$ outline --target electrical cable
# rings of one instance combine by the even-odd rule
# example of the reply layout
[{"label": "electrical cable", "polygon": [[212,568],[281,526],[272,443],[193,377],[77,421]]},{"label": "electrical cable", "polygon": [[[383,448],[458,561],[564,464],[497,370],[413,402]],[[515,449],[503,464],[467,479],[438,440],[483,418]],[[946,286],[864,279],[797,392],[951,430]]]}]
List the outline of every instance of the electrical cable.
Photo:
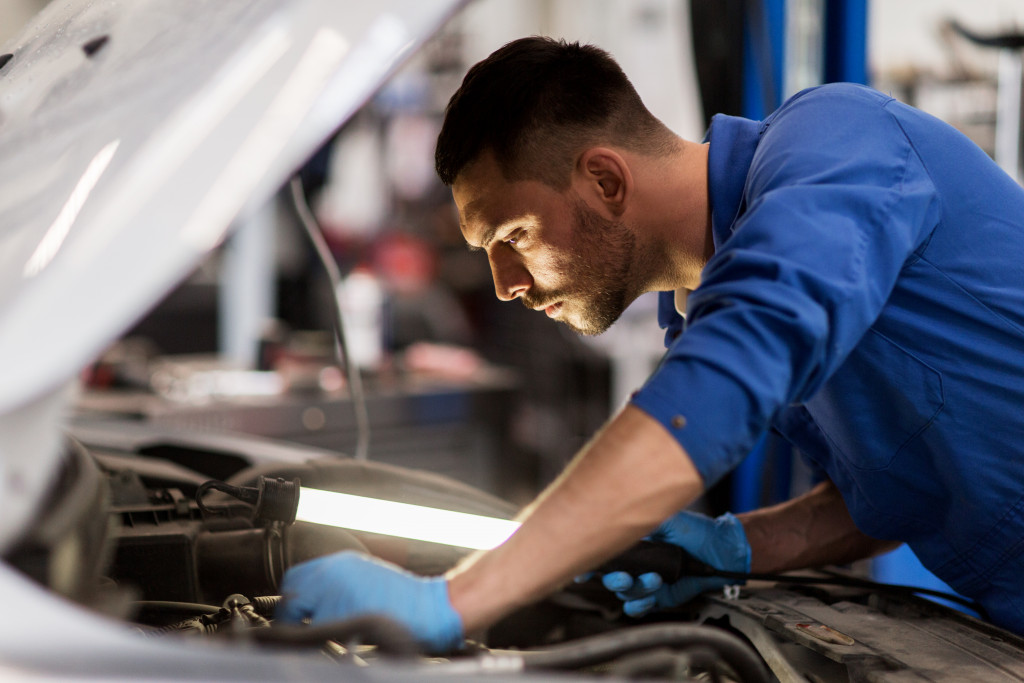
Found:
[{"label": "electrical cable", "polygon": [[215,490],[225,493],[238,500],[248,505],[255,506],[258,499],[258,490],[253,487],[244,487],[234,486],[218,480],[209,480],[199,485],[196,491],[195,500],[198,508],[205,514],[223,514],[231,510],[231,506],[221,505],[208,505],[203,502],[203,498],[208,491]]},{"label": "electrical cable", "polygon": [[369,452],[370,430],[368,411],[359,368],[351,359],[345,333],[339,292],[342,285],[341,273],[326,241],[323,236],[323,232],[306,199],[301,177],[297,175],[290,180],[290,193],[292,204],[299,220],[312,243],[329,279],[334,305],[333,316],[336,341],[335,350],[340,365],[344,368],[348,381],[350,396],[352,400],[357,429],[357,442],[354,456],[356,460],[367,460]]},{"label": "electrical cable", "polygon": [[834,573],[821,569],[823,573],[830,574],[830,576],[804,576],[787,574],[734,572],[715,570],[713,574],[705,574],[726,578],[740,580],[759,580],[783,583],[817,585],[828,585],[868,589],[881,593],[887,593],[903,597],[920,594],[951,601],[976,612],[984,618],[988,618],[984,608],[971,599],[950,592],[920,587],[886,583]]},{"label": "electrical cable", "polygon": [[825,569],[817,570],[830,576],[800,576],[789,574],[740,572],[721,570],[697,559],[683,548],[673,543],[644,540],[595,569],[595,574],[604,574],[616,571],[637,575],[650,572],[659,574],[666,584],[671,584],[685,577],[718,577],[740,581],[759,580],[786,583],[832,585],[861,588],[905,597],[918,594],[944,599],[961,605],[976,612],[984,618],[988,618],[983,608],[974,601],[954,593],[920,587],[889,584],[842,574]]},{"label": "electrical cable", "polygon": [[285,557],[286,552],[284,539],[281,530],[282,522],[275,522],[267,527],[264,547],[265,553],[263,559],[266,572],[272,586],[278,586],[281,577],[287,568]]}]

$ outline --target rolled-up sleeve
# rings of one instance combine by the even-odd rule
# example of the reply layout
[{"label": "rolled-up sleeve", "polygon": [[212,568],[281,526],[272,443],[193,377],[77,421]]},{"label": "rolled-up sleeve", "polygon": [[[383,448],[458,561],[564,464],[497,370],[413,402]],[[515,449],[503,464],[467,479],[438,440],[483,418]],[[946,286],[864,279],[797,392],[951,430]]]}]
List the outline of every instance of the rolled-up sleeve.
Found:
[{"label": "rolled-up sleeve", "polygon": [[[672,342],[659,367],[631,402],[658,420],[684,447],[708,487],[744,458],[781,408],[808,400],[840,365],[877,318],[903,267],[925,244],[938,218],[938,203],[932,182],[896,120],[886,110],[887,97],[868,92],[818,92],[793,100],[768,122],[750,165],[739,214],[703,272],[701,285],[688,297],[686,330]],[[715,154],[713,129],[710,153]]]}]

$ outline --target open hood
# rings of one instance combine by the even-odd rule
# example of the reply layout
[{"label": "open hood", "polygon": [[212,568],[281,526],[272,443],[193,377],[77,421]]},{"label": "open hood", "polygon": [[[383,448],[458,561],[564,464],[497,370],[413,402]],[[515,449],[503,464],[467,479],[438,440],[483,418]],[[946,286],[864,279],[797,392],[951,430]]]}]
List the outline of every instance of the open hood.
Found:
[{"label": "open hood", "polygon": [[239,217],[260,207],[319,146],[381,85],[397,66],[459,7],[459,0],[378,0],[370,4],[325,0],[55,0],[15,39],[0,48],[0,345],[0,553],[7,547],[52,477],[59,452],[57,421],[63,401],[53,398],[92,359],[192,271]]}]

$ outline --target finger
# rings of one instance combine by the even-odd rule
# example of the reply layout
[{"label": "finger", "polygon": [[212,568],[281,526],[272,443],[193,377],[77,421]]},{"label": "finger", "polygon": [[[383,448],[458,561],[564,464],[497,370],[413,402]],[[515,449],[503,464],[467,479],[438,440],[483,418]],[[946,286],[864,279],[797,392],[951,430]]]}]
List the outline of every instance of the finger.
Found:
[{"label": "finger", "polygon": [[312,616],[312,609],[302,597],[293,593],[284,592],[284,598],[280,604],[275,608],[274,620],[283,623],[300,623],[304,619]]},{"label": "finger", "polygon": [[663,584],[663,580],[660,574],[653,572],[642,574],[636,578],[640,588],[646,594],[652,593],[658,590]]},{"label": "finger", "polygon": [[286,571],[280,584],[279,590],[283,599],[275,611],[275,619],[287,623],[299,623],[304,619],[313,617],[322,599],[317,588],[322,586],[324,580],[323,573],[328,564],[325,556],[292,566]]},{"label": "finger", "polygon": [[582,574],[575,576],[574,579],[574,583],[580,584],[585,583],[591,580],[595,576],[595,572],[587,572]]},{"label": "finger", "polygon": [[649,612],[655,605],[655,596],[649,596],[625,602],[622,610],[627,616],[634,617],[638,617],[643,616]]},{"label": "finger", "polygon": [[656,573],[646,573],[632,579],[632,586],[616,593],[620,598],[627,601],[645,597],[657,591],[663,585],[663,581],[660,575]]},{"label": "finger", "polygon": [[633,586],[634,580],[632,576],[626,572],[620,571],[611,572],[602,576],[602,583],[608,590],[617,593],[629,590]]}]

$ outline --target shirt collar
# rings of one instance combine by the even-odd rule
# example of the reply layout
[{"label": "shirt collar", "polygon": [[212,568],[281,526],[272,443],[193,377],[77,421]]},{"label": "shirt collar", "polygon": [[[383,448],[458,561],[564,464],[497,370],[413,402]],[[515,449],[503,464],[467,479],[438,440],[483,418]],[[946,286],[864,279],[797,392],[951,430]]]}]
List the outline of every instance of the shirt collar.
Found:
[{"label": "shirt collar", "polygon": [[709,200],[711,201],[713,242],[717,251],[730,235],[732,226],[742,207],[742,198],[747,176],[763,127],[762,122],[720,114],[714,116],[705,140],[710,142],[708,161]]},{"label": "shirt collar", "polygon": [[[762,123],[742,118],[719,114],[714,116],[704,142],[710,142],[708,164],[709,200],[711,204],[713,241],[716,252],[730,235],[732,225],[742,209],[742,198],[747,176],[763,127]],[[660,326],[666,330],[665,345],[669,346],[682,330],[690,290],[680,289],[660,293],[658,317]]]}]

